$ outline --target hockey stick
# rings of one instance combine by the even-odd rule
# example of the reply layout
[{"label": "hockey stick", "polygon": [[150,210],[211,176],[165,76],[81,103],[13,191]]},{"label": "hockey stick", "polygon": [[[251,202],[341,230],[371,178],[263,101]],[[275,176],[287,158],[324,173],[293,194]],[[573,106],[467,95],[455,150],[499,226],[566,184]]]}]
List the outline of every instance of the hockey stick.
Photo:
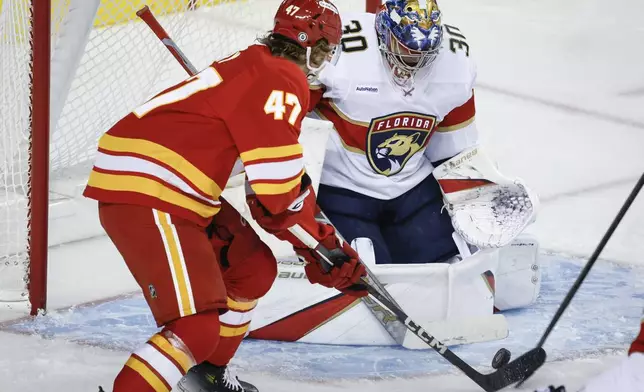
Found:
[{"label": "hockey stick", "polygon": [[[643,173],[606,232],[581,272],[579,276],[567,294],[535,348],[542,348],[553,329],[571,302],[573,298],[597,260],[599,256],[610,239],[623,218],[631,206],[644,184],[644,173]],[[518,383],[517,387],[521,386],[525,380],[533,374],[539,368],[535,368],[532,373],[528,374],[524,380]]]},{"label": "hockey stick", "polygon": [[[534,349],[528,352],[490,374],[481,374],[475,370],[454,353],[445,345],[432,336],[405,314],[403,310],[380,291],[386,292],[381,284],[373,274],[362,279],[368,288],[368,293],[385,307],[415,335],[425,342],[448,361],[457,367],[484,390],[488,392],[495,392],[521,380],[544,362],[546,356],[545,351],[541,348]],[[196,74],[196,68],[185,56],[156,19],[149,8],[146,6],[137,12],[137,16],[145,22],[187,72],[192,76]],[[297,224],[288,229],[305,244],[318,252],[322,258],[332,267],[329,250],[323,247],[318,241]]]},{"label": "hockey stick", "polygon": [[[477,371],[450,350],[447,346],[431,335],[415,322],[398,306],[387,298],[381,291],[385,291],[383,286],[372,273],[361,280],[366,285],[368,293],[391,312],[397,320],[401,322],[406,328],[464,373],[484,390],[490,392],[497,391],[522,380],[535,369],[541,366],[545,360],[546,354],[543,348],[536,348],[526,353],[489,374],[483,374]],[[305,230],[296,224],[288,230],[307,246],[316,251],[329,266],[333,266],[331,251],[321,244]],[[324,214],[320,213],[319,219],[330,223]],[[500,355],[505,349],[501,349],[495,356]]]}]

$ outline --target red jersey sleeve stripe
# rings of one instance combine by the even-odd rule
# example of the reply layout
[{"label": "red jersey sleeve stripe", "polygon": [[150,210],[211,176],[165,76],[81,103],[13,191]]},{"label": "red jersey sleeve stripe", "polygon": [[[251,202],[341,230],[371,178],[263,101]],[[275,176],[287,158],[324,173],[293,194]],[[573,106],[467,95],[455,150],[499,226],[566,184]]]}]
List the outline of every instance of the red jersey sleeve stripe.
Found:
[{"label": "red jersey sleeve stripe", "polygon": [[329,121],[332,123],[341,140],[343,147],[349,151],[361,154],[365,154],[366,148],[366,137],[370,123],[366,122],[360,122],[351,120],[345,115],[331,102],[324,100],[316,107],[315,112],[321,119]]},{"label": "red jersey sleeve stripe", "polygon": [[447,114],[438,126],[437,131],[440,132],[446,132],[461,129],[470,124],[474,121],[475,113],[475,105],[474,94],[472,91],[472,95],[469,100],[462,105],[454,109]]}]

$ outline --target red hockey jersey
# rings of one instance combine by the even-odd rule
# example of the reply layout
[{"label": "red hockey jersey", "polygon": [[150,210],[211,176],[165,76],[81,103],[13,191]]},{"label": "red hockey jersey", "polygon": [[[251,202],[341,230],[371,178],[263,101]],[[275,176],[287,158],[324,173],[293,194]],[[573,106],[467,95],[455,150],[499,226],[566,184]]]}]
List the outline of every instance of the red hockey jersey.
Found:
[{"label": "red hockey jersey", "polygon": [[302,148],[298,141],[302,119],[309,104],[309,92],[305,75],[297,65],[285,59],[272,56],[268,48],[261,45],[255,45],[215,63],[198,74],[162,92],[137,108],[107,131],[99,141],[97,158],[84,193],[86,197],[106,202],[142,205],[180,216],[205,226],[219,210],[219,197],[230,176],[236,161],[241,159],[252,188],[264,206],[272,213],[283,212],[299,194],[301,178],[304,172]]}]

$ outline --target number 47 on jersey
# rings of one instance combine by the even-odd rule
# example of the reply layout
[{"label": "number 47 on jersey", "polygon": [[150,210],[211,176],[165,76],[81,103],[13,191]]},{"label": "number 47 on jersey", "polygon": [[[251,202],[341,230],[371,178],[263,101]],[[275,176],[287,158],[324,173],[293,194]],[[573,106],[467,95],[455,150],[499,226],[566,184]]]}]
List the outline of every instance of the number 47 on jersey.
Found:
[{"label": "number 47 on jersey", "polygon": [[[223,80],[217,71],[212,67],[208,67],[196,75],[187,79],[187,83],[168,91],[153,98],[136,108],[133,112],[139,119],[154,109],[186,99],[197,93],[217,86],[223,82]],[[295,94],[290,93],[279,90],[273,90],[268,97],[263,108],[266,114],[272,114],[275,120],[283,120],[286,113],[286,106],[292,106],[292,110],[288,118],[288,123],[294,126],[301,111],[301,105],[298,98]]]}]

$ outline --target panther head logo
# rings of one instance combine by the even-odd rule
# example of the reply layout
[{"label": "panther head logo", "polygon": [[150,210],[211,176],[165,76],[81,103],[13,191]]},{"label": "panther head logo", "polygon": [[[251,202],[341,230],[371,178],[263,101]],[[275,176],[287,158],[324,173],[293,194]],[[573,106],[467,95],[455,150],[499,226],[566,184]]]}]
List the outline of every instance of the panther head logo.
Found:
[{"label": "panther head logo", "polygon": [[420,131],[410,135],[402,135],[397,133],[378,145],[375,151],[378,159],[386,159],[390,162],[390,167],[386,174],[399,171],[405,158],[414,154],[421,149],[421,145],[418,142],[421,136]]},{"label": "panther head logo", "polygon": [[412,112],[399,112],[372,119],[370,123],[366,141],[366,154],[370,165],[375,173],[386,176],[392,176],[402,171],[409,160],[427,146],[431,134],[436,123],[436,116]]}]

